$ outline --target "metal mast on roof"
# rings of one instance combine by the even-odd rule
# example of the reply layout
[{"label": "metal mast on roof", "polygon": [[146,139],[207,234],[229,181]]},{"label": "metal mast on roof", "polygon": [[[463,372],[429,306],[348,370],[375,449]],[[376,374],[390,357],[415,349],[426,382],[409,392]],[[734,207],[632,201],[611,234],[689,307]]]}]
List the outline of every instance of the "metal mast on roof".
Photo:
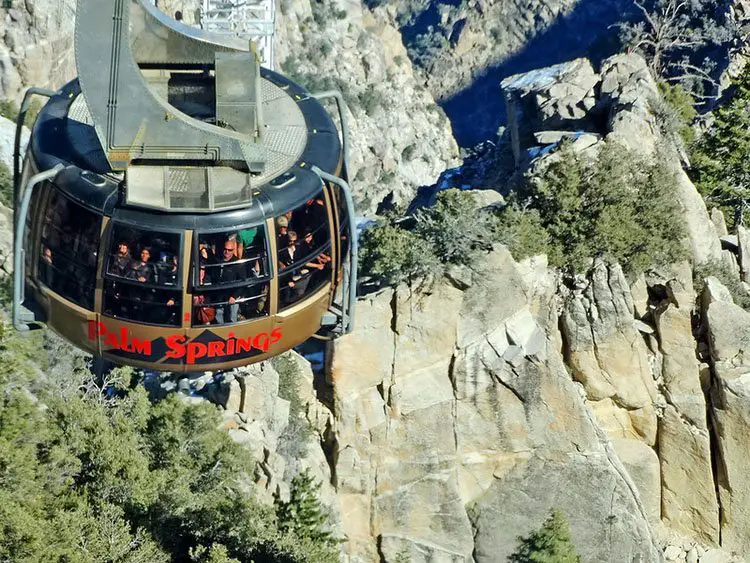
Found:
[{"label": "metal mast on roof", "polygon": [[275,4],[274,0],[203,0],[200,15],[200,24],[202,29],[215,33],[253,39],[258,48],[262,66],[274,70],[274,46]]}]

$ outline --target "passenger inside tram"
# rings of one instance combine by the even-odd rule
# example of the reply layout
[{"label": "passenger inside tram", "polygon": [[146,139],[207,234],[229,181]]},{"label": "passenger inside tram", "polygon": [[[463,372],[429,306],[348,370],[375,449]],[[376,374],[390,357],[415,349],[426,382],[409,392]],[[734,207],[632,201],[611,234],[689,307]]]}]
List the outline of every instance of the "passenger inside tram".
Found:
[{"label": "passenger inside tram", "polygon": [[[180,235],[176,233],[160,233],[142,231],[122,225],[115,224],[112,235],[112,249],[106,269],[104,289],[104,313],[121,319],[157,325],[180,326],[179,312],[181,300],[179,263]],[[138,249],[138,259],[131,259],[131,249]],[[160,262],[153,261],[153,256],[160,256]]]},{"label": "passenger inside tram", "polygon": [[[194,292],[193,325],[234,323],[267,315],[269,280],[264,229],[259,227],[250,227],[235,231],[202,235],[199,240],[199,271],[197,283],[201,290]],[[211,250],[215,246],[221,253],[220,258],[215,258]]]}]

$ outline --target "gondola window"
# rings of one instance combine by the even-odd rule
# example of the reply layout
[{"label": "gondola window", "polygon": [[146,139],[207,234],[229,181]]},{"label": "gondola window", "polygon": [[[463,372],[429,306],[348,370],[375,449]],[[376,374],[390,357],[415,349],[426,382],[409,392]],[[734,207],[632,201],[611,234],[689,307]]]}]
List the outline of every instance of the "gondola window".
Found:
[{"label": "gondola window", "polygon": [[111,231],[108,254],[105,266],[104,299],[104,315],[149,324],[168,326],[181,326],[180,316],[182,299],[180,267],[181,235],[177,233],[146,231],[115,223]]},{"label": "gondola window", "polygon": [[98,247],[99,243],[100,217],[87,209],[63,196],[59,191],[53,188],[45,214],[42,231],[39,265],[39,279],[57,294],[89,310],[93,310]]}]

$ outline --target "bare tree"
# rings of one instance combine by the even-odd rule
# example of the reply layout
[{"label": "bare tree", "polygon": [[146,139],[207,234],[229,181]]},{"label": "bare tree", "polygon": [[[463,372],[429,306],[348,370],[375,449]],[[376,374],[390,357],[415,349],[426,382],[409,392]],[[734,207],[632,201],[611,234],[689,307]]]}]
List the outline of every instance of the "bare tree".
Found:
[{"label": "bare tree", "polygon": [[738,31],[731,17],[726,2],[715,2],[707,0],[633,0],[642,18],[638,21],[618,24],[621,41],[631,49],[642,54],[646,59],[653,74],[662,79],[683,84],[699,101],[713,98],[718,87],[718,81],[713,73],[717,65],[706,55],[713,49],[723,46],[728,47],[738,36]]}]

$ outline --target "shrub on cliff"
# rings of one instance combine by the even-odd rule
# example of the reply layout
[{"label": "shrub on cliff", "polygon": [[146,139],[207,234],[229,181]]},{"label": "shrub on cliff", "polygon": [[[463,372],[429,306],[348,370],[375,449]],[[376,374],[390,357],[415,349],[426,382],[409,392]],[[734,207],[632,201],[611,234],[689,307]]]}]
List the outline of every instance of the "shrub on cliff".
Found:
[{"label": "shrub on cliff", "polygon": [[[565,145],[556,158],[539,176],[530,177],[511,199],[517,209],[533,210],[539,215],[527,217],[526,239],[533,243],[536,235],[542,243],[540,225],[547,234],[547,250],[550,264],[573,274],[585,273],[594,257],[602,256],[619,262],[627,272],[641,272],[655,265],[672,263],[686,256],[682,240],[684,229],[675,195],[676,180],[662,154],[652,161],[630,152],[616,143],[605,143],[597,160],[589,161]],[[501,236],[507,236],[509,222],[507,217],[501,228]],[[521,255],[530,252],[521,248]]]},{"label": "shrub on cliff", "polygon": [[414,231],[431,246],[434,252],[442,262],[453,264],[470,264],[476,256],[477,251],[489,250],[495,235],[496,226],[494,218],[491,213],[478,209],[473,193],[453,188],[438,193],[435,205],[418,211],[415,215],[416,226]]},{"label": "shrub on cliff", "polygon": [[510,563],[580,563],[581,557],[575,553],[575,548],[571,540],[568,524],[564,516],[559,510],[553,509],[541,528],[524,538],[519,538],[519,546],[516,552],[511,555],[509,559]]},{"label": "shrub on cliff", "polygon": [[714,122],[710,129],[694,144],[691,156],[692,166],[690,174],[697,188],[708,204],[722,209],[731,226],[744,223],[750,216],[750,151],[750,67],[738,79],[735,84],[735,90],[730,101],[717,109],[714,113]]},{"label": "shrub on cliff", "polygon": [[441,273],[448,264],[470,265],[476,258],[478,252],[489,249],[496,236],[497,227],[496,220],[492,213],[476,209],[476,203],[472,193],[454,189],[439,192],[434,206],[418,210],[413,217],[414,227],[410,232],[389,218],[366,230],[361,237],[360,273],[381,279],[388,285]]},{"label": "shrub on cliff", "polygon": [[8,207],[13,207],[13,180],[12,173],[6,165],[2,162],[0,162],[0,203]]},{"label": "shrub on cliff", "polygon": [[389,220],[385,220],[367,229],[362,235],[360,241],[361,248],[359,265],[361,276],[370,276],[381,280],[386,284],[397,284],[401,282],[414,280],[434,273],[440,269],[439,261],[429,244],[417,235],[396,225],[391,224]]}]

